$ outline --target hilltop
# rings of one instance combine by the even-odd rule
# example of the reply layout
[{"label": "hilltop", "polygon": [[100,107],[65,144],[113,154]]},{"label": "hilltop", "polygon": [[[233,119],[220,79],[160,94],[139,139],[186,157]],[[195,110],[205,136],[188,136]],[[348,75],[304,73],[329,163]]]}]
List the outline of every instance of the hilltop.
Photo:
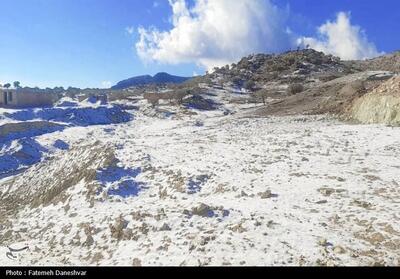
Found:
[{"label": "hilltop", "polygon": [[304,83],[314,83],[320,81],[326,81],[359,71],[359,70],[340,60],[340,58],[310,49],[304,49],[306,50],[292,51],[281,54],[257,54],[242,58],[239,62],[220,68],[215,68],[213,73],[209,73],[204,77],[216,81],[221,84],[228,84],[238,87],[244,87],[248,89],[263,88],[266,84],[276,82],[277,84]]}]

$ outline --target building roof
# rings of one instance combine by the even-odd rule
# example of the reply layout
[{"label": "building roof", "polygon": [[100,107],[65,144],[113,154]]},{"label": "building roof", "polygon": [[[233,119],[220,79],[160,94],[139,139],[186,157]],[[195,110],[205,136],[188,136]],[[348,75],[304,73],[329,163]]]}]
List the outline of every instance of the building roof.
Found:
[{"label": "building roof", "polygon": [[0,86],[0,90],[5,91],[5,90],[10,91],[16,91],[16,89],[14,88],[7,88]]}]

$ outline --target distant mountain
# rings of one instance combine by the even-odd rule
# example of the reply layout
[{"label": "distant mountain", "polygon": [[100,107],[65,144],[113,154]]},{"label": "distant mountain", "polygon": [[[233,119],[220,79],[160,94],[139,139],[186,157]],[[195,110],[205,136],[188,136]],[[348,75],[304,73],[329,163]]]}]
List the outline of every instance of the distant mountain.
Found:
[{"label": "distant mountain", "polygon": [[178,83],[182,83],[192,78],[187,77],[183,77],[171,75],[167,73],[159,73],[154,76],[146,75],[134,77],[118,82],[114,87],[113,85],[112,89],[126,89],[130,87],[145,85],[152,84],[159,84],[172,83],[176,84]]}]

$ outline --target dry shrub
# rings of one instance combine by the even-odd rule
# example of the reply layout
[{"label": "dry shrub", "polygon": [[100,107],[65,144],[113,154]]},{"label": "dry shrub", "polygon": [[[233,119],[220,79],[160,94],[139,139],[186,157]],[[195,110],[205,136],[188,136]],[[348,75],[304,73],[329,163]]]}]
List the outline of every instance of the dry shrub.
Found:
[{"label": "dry shrub", "polygon": [[295,95],[304,91],[304,86],[302,84],[298,83],[293,83],[295,84],[290,84],[287,90],[288,94],[291,95]]}]

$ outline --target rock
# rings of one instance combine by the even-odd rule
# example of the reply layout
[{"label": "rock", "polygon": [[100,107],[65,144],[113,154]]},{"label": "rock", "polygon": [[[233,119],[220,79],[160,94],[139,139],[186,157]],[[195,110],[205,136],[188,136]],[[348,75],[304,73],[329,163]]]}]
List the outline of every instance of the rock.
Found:
[{"label": "rock", "polygon": [[320,246],[327,247],[329,244],[330,243],[326,240],[328,239],[322,238],[321,237],[318,241],[318,243]]},{"label": "rock", "polygon": [[372,124],[381,123],[396,126],[400,126],[400,77],[397,76],[383,83],[378,87],[354,101],[350,110],[350,117],[353,119],[366,124]]},{"label": "rock", "polygon": [[247,229],[243,227],[242,223],[240,223],[238,224],[231,227],[230,226],[230,230],[234,232],[241,233],[247,232]]},{"label": "rock", "polygon": [[94,244],[94,240],[92,236],[93,235],[87,235],[86,241],[85,241],[83,245],[86,246],[92,246]]},{"label": "rock", "polygon": [[84,243],[83,242],[83,246],[92,246],[94,244],[94,240],[92,236],[95,229],[88,224],[86,223],[82,224],[79,226],[83,229],[86,236],[86,239]]},{"label": "rock", "polygon": [[386,239],[384,235],[381,233],[378,232],[374,233],[368,237],[366,237],[366,240],[372,244],[375,245],[377,245],[384,242]]},{"label": "rock", "polygon": [[172,230],[170,226],[168,224],[164,223],[163,226],[158,230],[161,231],[171,231]]},{"label": "rock", "polygon": [[327,197],[331,196],[332,194],[336,192],[335,189],[331,188],[320,188],[318,191],[323,195]]},{"label": "rock", "polygon": [[116,221],[114,224],[115,225],[110,225],[111,237],[116,239],[119,241],[123,239],[124,235],[124,230],[127,227],[128,223],[121,215]]},{"label": "rock", "polygon": [[242,189],[241,193],[241,197],[248,197],[248,194],[244,191]]},{"label": "rock", "polygon": [[146,224],[148,223],[143,222],[141,226],[139,227],[138,228],[138,229],[142,234],[147,235],[149,231],[150,230],[148,225]]},{"label": "rock", "polygon": [[338,254],[342,254],[346,253],[346,251],[343,247],[339,246],[336,246],[334,249],[334,253]]},{"label": "rock", "polygon": [[99,263],[103,258],[104,260],[104,257],[102,253],[100,252],[96,252],[93,257],[92,259],[92,263]]},{"label": "rock", "polygon": [[328,201],[326,200],[322,200],[315,203],[318,204],[319,204],[319,205],[328,203]]},{"label": "rock", "polygon": [[273,228],[277,225],[279,225],[277,222],[276,224],[273,220],[269,220],[271,221],[268,221],[267,226],[269,228]]},{"label": "rock", "polygon": [[258,194],[259,195],[261,199],[268,199],[273,197],[273,195],[271,191],[269,190],[266,191]]},{"label": "rock", "polygon": [[132,229],[125,229],[123,233],[123,239],[125,240],[129,240],[133,239],[133,235],[134,237]]},{"label": "rock", "polygon": [[209,206],[203,203],[199,205],[199,206],[192,209],[192,213],[193,215],[197,215],[203,217],[209,217],[213,215],[213,209]]},{"label": "rock", "polygon": [[134,258],[132,262],[132,266],[137,267],[141,267],[142,265],[141,260],[137,258]]},{"label": "rock", "polygon": [[12,230],[9,230],[5,233],[4,234],[3,238],[6,239],[10,238],[12,236],[13,232]]},{"label": "rock", "polygon": [[372,204],[368,202],[358,200],[354,200],[352,203],[352,205],[364,208],[365,209],[369,210],[373,208],[373,204]]}]

